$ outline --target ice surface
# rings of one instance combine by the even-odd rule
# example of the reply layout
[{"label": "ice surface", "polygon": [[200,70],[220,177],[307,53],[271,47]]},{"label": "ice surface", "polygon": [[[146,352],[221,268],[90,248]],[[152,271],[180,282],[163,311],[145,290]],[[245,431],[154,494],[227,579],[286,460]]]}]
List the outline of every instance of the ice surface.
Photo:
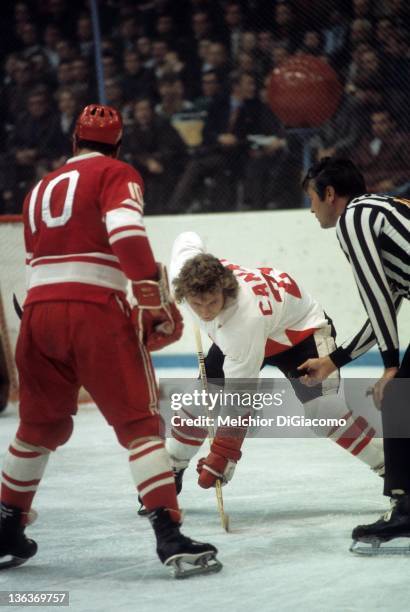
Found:
[{"label": "ice surface", "polygon": [[[223,489],[226,509],[230,516],[232,533],[225,534],[219,525],[214,492],[198,489],[194,465],[187,471],[180,500],[186,514],[183,531],[189,536],[216,544],[224,568],[221,573],[182,581],[174,581],[156,557],[153,534],[147,520],[136,516],[137,501],[128,469],[127,452],[117,444],[113,433],[93,406],[84,406],[79,411],[73,436],[67,444],[51,457],[45,478],[34,502],[40,518],[27,532],[39,543],[39,554],[24,566],[0,574],[0,590],[70,590],[70,610],[77,612],[107,611],[132,612],[306,611],[311,612],[408,611],[410,606],[409,558],[358,558],[348,552],[351,529],[359,523],[372,521],[387,508],[387,499],[382,496],[382,481],[365,466],[327,439],[254,439],[247,442],[233,481]],[[16,429],[16,412],[8,408],[0,417],[0,451],[4,453]],[[374,371],[350,369],[348,375],[370,376]],[[187,376],[191,373],[166,370],[164,376]]]}]

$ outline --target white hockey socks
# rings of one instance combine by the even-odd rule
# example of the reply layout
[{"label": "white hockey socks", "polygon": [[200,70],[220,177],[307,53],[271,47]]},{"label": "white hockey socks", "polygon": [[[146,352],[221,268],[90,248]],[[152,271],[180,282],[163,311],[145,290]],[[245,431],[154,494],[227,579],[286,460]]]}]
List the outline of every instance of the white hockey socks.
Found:
[{"label": "white hockey socks", "polygon": [[50,452],[45,449],[27,444],[21,441],[16,438],[11,444],[4,458],[1,485],[1,503],[14,507],[22,509],[24,522],[30,522],[29,513],[33,498],[36,492],[46,467],[49,458]]},{"label": "white hockey socks", "polygon": [[[175,470],[185,469],[189,464],[190,460],[194,457],[205,440],[208,436],[208,430],[201,427],[189,426],[184,423],[178,426],[174,425],[172,428],[172,437],[167,440],[166,447],[171,459],[172,464]],[[185,418],[194,418],[194,417],[182,409]]]},{"label": "white hockey socks", "polygon": [[[129,449],[129,461],[132,477],[137,488],[140,497],[144,505],[148,511],[161,507],[164,507],[174,512],[179,514],[178,504],[176,495],[175,482],[171,462],[163,441],[161,438],[145,438],[140,441],[136,440],[132,448]],[[175,520],[179,520],[177,515]]]},{"label": "white hockey socks", "polygon": [[315,399],[309,402],[304,405],[305,413],[308,418],[335,418],[345,421],[345,425],[336,426],[332,428],[328,427],[311,427],[316,434],[331,439],[351,454],[370,466],[374,471],[380,475],[384,475],[384,461],[383,440],[374,437],[376,432],[364,417],[360,416],[355,416],[346,406],[345,402],[337,395],[330,394]]}]

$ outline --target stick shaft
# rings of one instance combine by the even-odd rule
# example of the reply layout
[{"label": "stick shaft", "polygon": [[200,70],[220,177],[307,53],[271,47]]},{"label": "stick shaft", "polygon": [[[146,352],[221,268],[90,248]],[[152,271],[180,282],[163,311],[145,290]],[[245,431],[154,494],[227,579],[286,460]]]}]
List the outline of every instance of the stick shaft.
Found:
[{"label": "stick shaft", "polygon": [[[200,375],[203,388],[208,393],[208,386],[202,342],[200,327],[194,324],[194,330],[197,353]],[[223,528],[227,531],[228,529],[228,518],[224,510],[222,487],[221,480],[217,478],[215,485],[216,496],[217,500],[218,510]],[[215,428],[212,426],[208,426],[208,430],[209,444],[211,445],[215,435]]]}]

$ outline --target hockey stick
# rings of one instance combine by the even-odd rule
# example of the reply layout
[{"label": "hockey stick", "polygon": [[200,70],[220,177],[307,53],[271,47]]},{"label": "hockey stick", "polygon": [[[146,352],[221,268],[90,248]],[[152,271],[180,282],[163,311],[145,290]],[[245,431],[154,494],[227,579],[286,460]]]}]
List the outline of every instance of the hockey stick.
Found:
[{"label": "hockey stick", "polygon": [[[201,380],[203,389],[208,393],[208,387],[204,356],[201,336],[200,327],[194,324],[194,330],[197,354]],[[215,486],[218,510],[222,526],[226,532],[229,532],[229,516],[225,513],[223,501],[222,484],[220,479],[216,479]],[[215,435],[215,430],[213,426],[208,426],[209,443],[211,445]]]}]

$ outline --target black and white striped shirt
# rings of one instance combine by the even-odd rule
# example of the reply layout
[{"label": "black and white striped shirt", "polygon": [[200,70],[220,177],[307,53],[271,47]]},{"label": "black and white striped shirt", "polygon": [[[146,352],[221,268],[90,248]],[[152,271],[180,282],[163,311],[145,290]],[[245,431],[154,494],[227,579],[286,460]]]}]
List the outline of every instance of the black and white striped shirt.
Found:
[{"label": "black and white striped shirt", "polygon": [[337,223],[336,230],[340,244],[352,267],[361,298],[369,318],[361,330],[330,355],[335,364],[340,367],[364,353],[377,342],[381,353],[385,368],[399,366],[399,343],[397,325],[397,313],[403,298],[410,299],[410,200],[367,194],[354,199],[349,203]]}]

